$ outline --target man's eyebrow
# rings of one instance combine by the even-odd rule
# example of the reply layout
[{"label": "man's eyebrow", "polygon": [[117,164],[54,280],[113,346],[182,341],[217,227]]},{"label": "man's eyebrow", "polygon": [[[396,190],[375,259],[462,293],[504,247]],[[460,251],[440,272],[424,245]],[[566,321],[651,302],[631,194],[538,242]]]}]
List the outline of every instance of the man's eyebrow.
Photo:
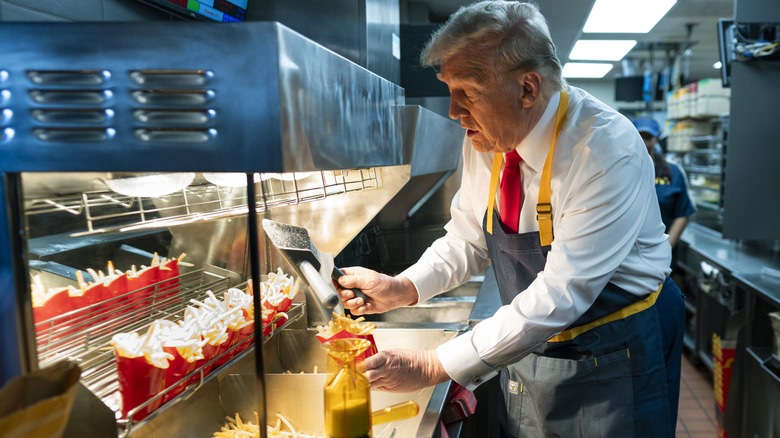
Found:
[{"label": "man's eyebrow", "polygon": [[[469,83],[473,82],[478,84],[481,83],[480,78],[473,75],[467,74],[455,74],[450,76],[449,82],[454,83],[461,83],[465,82]],[[443,78],[441,73],[437,73],[436,76],[437,79],[443,82],[447,82]]]}]

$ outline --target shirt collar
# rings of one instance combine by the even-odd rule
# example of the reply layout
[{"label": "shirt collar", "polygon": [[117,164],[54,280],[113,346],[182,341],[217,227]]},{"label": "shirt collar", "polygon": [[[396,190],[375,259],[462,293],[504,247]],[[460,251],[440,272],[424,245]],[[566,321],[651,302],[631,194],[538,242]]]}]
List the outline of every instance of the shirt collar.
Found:
[{"label": "shirt collar", "polygon": [[555,93],[551,98],[544,112],[539,120],[528,135],[521,142],[517,147],[516,150],[526,164],[538,173],[543,168],[546,157],[552,142],[553,132],[555,125],[557,111],[560,100],[560,93]]}]

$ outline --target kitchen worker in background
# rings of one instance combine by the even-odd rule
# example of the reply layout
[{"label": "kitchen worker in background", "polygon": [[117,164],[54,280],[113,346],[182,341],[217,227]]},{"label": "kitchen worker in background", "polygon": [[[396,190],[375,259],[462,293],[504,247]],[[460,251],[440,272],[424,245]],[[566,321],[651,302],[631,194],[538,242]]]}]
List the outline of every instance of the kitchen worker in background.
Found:
[{"label": "kitchen worker in background", "polygon": [[[461,284],[493,263],[503,307],[470,331],[430,351],[384,350],[366,360],[367,376],[376,390],[411,391],[452,379],[471,390],[500,372],[507,411],[501,428],[507,436],[540,437],[674,437],[683,332],[684,307],[680,291],[668,277],[671,253],[655,197],[653,165],[636,130],[629,120],[580,89],[566,85],[545,18],[532,3],[489,1],[462,7],[434,35],[421,54],[422,63],[440,67],[439,76],[451,91],[450,113],[465,129],[461,188],[453,199],[445,236],[434,242],[417,263],[393,278],[364,268],[344,269],[347,275],[339,279],[341,298],[354,314],[375,313],[418,303]],[[356,298],[347,288],[361,287],[368,299]]]},{"label": "kitchen worker in background", "polygon": [[[662,154],[657,152],[656,148],[660,135],[660,127],[656,120],[650,117],[639,117],[633,123],[639,132],[653,161],[655,169],[655,187],[661,211],[661,217],[665,227],[665,231],[669,236],[669,242],[674,249],[681,235],[689,221],[689,217],[696,211],[689,197],[686,179],[681,169],[673,163],[667,162]],[[676,265],[673,260],[672,266]]]}]

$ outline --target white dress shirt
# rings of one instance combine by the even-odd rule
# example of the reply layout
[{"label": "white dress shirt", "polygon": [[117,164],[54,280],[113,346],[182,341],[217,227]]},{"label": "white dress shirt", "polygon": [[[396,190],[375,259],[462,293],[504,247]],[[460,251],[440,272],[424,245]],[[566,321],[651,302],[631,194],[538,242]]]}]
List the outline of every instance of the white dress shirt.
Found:
[{"label": "white dress shirt", "polygon": [[[528,288],[520,292],[509,305],[504,305],[491,317],[477,324],[471,331],[440,346],[438,355],[449,377],[471,390],[497,373],[497,369],[521,359],[537,345],[553,337],[579,318],[592,304],[608,281],[641,297],[655,291],[670,272],[671,248],[667,241],[655,192],[653,163],[633,123],[579,88],[569,87],[569,113],[559,135],[554,153],[551,180],[554,240],[544,268]],[[486,268],[490,262],[482,225],[488,202],[490,177],[493,154],[477,152],[466,137],[463,146],[464,163],[461,185],[451,204],[451,220],[445,227],[447,234],[433,243],[417,263],[401,273],[414,283],[419,293],[419,303],[463,283]],[[538,231],[536,206],[543,165],[551,144],[560,94],[552,98],[538,123],[516,149],[523,160],[521,167],[524,198],[519,220],[518,233]]]}]

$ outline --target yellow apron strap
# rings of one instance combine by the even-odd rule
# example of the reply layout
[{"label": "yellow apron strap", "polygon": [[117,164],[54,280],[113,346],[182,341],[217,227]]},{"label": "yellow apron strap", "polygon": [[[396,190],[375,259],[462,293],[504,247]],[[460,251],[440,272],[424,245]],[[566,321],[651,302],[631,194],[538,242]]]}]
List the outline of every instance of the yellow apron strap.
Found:
[{"label": "yellow apron strap", "polygon": [[498,186],[500,170],[503,162],[503,153],[495,153],[491,172],[490,191],[490,196],[488,206],[488,213],[486,226],[489,234],[492,234],[492,220],[494,209],[496,195],[496,191]]},{"label": "yellow apron strap", "polygon": [[655,303],[663,286],[663,282],[656,292],[652,293],[646,298],[587,324],[563,331],[547,342],[560,342],[572,340],[581,334],[605,324],[622,319],[652,307]]},{"label": "yellow apron strap", "polygon": [[552,143],[545,161],[541,177],[537,207],[537,218],[539,229],[541,246],[547,246],[552,244],[553,236],[551,198],[551,191],[550,187],[552,160],[557,137],[565,120],[568,108],[568,95],[566,91],[562,90],[557,113],[557,120]]},{"label": "yellow apron strap", "polygon": [[[540,240],[543,247],[551,244],[553,239],[552,226],[552,213],[550,201],[551,197],[550,184],[550,178],[553,153],[558,134],[565,120],[568,107],[568,95],[566,91],[562,89],[561,97],[557,112],[557,120],[552,143],[546,159],[542,173],[537,208],[537,219],[539,224],[540,236]],[[489,234],[492,234],[492,219],[494,210],[496,193],[498,186],[501,168],[503,163],[503,153],[495,153],[491,172],[490,191],[487,213],[487,219],[486,228]]]}]

